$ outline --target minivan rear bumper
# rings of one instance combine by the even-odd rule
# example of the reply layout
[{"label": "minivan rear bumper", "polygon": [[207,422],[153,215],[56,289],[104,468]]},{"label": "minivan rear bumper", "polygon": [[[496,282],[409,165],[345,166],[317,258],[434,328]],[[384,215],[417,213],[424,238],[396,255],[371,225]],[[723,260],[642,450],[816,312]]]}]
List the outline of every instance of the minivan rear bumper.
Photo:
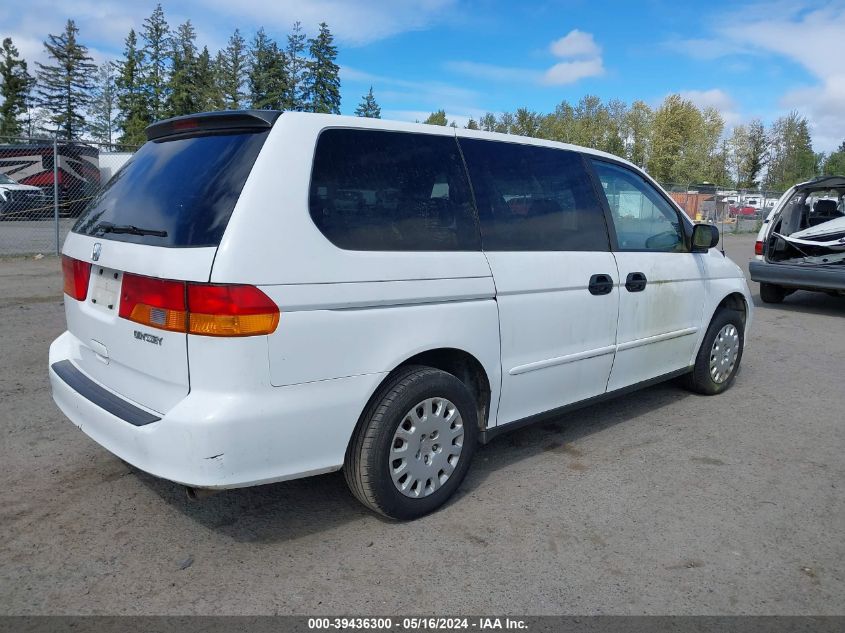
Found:
[{"label": "minivan rear bumper", "polygon": [[842,265],[826,266],[795,265],[755,261],[750,261],[749,266],[750,276],[753,281],[764,283],[770,283],[791,288],[818,290],[845,290],[845,269]]},{"label": "minivan rear bumper", "polygon": [[[70,421],[103,447],[132,465],[155,476],[189,486],[201,488],[235,488],[274,482],[337,470],[342,465],[347,445],[367,398],[383,379],[384,374],[369,374],[245,392],[204,391],[196,388],[158,420],[141,425],[132,424],[92,400],[89,393],[81,392],[57,373],[53,366],[65,360],[73,365],[74,336],[66,331],[50,346],[49,373],[54,401]],[[74,365],[74,369],[89,381],[93,382]]]}]

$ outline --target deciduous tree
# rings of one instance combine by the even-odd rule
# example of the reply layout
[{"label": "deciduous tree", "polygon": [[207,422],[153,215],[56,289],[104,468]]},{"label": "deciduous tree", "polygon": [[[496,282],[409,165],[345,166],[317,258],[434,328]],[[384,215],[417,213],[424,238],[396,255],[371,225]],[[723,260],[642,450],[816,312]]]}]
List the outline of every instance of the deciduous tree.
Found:
[{"label": "deciduous tree", "polygon": [[843,141],[837,150],[833,152],[825,159],[823,167],[823,173],[827,175],[834,175],[845,176],[845,141]]},{"label": "deciduous tree", "polygon": [[116,122],[118,110],[118,99],[114,66],[114,62],[104,62],[97,70],[96,80],[90,107],[90,133],[93,139],[105,144],[111,149],[116,138]]},{"label": "deciduous tree", "polygon": [[764,182],[767,188],[783,190],[799,182],[812,178],[818,170],[818,158],[812,148],[810,134],[807,120],[797,112],[793,111],[776,120],[771,128],[771,151],[768,169]]}]

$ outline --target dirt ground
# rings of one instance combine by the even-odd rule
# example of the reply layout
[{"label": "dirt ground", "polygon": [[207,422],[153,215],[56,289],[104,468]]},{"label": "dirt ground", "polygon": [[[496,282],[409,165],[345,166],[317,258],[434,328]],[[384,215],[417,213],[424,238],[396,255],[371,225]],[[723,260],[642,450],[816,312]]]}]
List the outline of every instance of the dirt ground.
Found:
[{"label": "dirt ground", "polygon": [[[845,610],[845,388],[845,299],[798,292],[780,306],[759,306],[738,381],[728,393],[710,398],[693,395],[669,383],[504,436],[482,449],[456,499],[441,511],[414,523],[390,523],[367,512],[353,500],[339,474],[223,493],[198,502],[187,502],[183,489],[131,469],[83,435],[52,405],[47,378],[47,346],[64,328],[58,259],[0,259],[0,614],[469,614],[842,614]],[[744,265],[753,251],[753,235],[726,237],[728,253]]]}]

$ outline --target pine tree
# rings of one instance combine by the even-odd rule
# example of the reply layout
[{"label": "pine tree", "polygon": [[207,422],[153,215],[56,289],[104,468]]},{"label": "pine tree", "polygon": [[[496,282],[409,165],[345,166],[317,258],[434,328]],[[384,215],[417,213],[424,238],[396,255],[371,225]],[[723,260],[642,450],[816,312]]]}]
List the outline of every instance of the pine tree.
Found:
[{"label": "pine tree", "polygon": [[464,129],[474,130],[478,130],[480,129],[478,123],[472,118],[470,118],[467,123],[467,124]]},{"label": "pine tree", "polygon": [[119,116],[117,123],[122,133],[120,137],[121,143],[132,145],[141,145],[145,140],[144,129],[150,122],[146,91],[142,81],[142,71],[144,63],[144,53],[138,47],[137,37],[133,28],[126,37],[123,59],[117,63],[117,75],[116,79],[117,101]]},{"label": "pine tree", "polygon": [[154,121],[165,117],[168,103],[168,57],[170,52],[169,41],[170,29],[165,19],[161,4],[157,4],[152,14],[144,20],[141,35],[144,42],[144,58],[145,62],[142,70],[143,84],[146,90],[150,118]]},{"label": "pine tree", "polygon": [[492,113],[487,112],[480,120],[480,126],[482,130],[489,132],[495,131],[496,127],[496,116]]},{"label": "pine tree", "polygon": [[28,110],[28,99],[33,79],[28,73],[26,61],[20,58],[18,50],[14,45],[11,38],[3,39],[0,60],[0,97],[2,101],[0,105],[0,136],[16,136],[21,134],[23,126],[21,119],[23,113]]},{"label": "pine tree", "polygon": [[287,36],[287,46],[285,52],[287,84],[286,96],[281,109],[302,111],[306,107],[303,81],[307,65],[307,61],[303,55],[306,45],[306,36],[302,29],[301,24],[298,20],[293,26],[292,32]]},{"label": "pine tree", "polygon": [[205,45],[196,60],[193,81],[196,88],[195,106],[197,111],[212,111],[224,109],[224,99],[219,87],[216,69],[211,59],[209,49]]},{"label": "pine tree", "polygon": [[248,76],[249,95],[252,108],[261,109],[285,109],[289,92],[289,82],[285,55],[261,27],[256,34],[249,53],[250,61]]},{"label": "pine tree", "polygon": [[175,34],[171,40],[171,66],[167,89],[168,95],[167,110],[168,116],[176,116],[193,113],[202,110],[198,102],[199,98],[197,80],[197,63],[196,32],[190,20],[178,26]]},{"label": "pine tree", "polygon": [[118,103],[113,62],[105,62],[98,68],[95,86],[89,112],[91,121],[90,128],[91,136],[96,140],[106,144],[110,150],[114,141],[116,126],[116,119]]},{"label": "pine tree", "polygon": [[381,118],[381,109],[374,97],[372,85],[370,87],[368,93],[362,97],[362,101],[355,110],[355,115],[359,117],[372,118]]},{"label": "pine tree", "polygon": [[85,124],[83,113],[89,104],[91,92],[93,88],[92,79],[96,67],[88,53],[88,49],[77,41],[78,30],[74,21],[69,19],[62,34],[57,36],[50,34],[44,44],[48,57],[55,62],[51,65],[35,62],[38,67],[38,105],[42,107],[49,113],[50,121],[65,138],[70,139],[78,138],[84,130]]},{"label": "pine tree", "polygon": [[339,67],[335,62],[337,55],[337,48],[333,43],[333,37],[326,23],[322,22],[319,26],[319,31],[316,37],[309,40],[309,53],[312,59],[307,65],[303,76],[303,109],[313,112],[340,114],[340,90]]},{"label": "pine tree", "polygon": [[218,79],[226,109],[242,109],[246,96],[243,89],[246,81],[248,66],[248,55],[245,42],[238,29],[230,36],[226,50],[217,54],[217,65]]},{"label": "pine tree", "polygon": [[442,109],[431,113],[428,117],[423,123],[428,124],[434,125],[447,126],[448,122],[445,111]]}]

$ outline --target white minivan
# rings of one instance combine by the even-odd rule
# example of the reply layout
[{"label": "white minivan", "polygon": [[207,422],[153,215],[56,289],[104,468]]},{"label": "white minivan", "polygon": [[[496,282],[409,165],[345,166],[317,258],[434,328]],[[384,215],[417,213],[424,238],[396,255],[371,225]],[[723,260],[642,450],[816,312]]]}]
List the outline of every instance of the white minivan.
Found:
[{"label": "white minivan", "polygon": [[84,212],[63,244],[66,331],[50,347],[49,372],[55,401],[68,418],[102,446],[143,471],[197,489],[222,489],[257,485],[343,469],[351,490],[365,505],[391,518],[412,519],[443,505],[464,478],[477,445],[524,424],[677,376],[704,395],[725,391],[738,371],[753,306],[743,272],[717,249],[716,227],[694,224],[650,178],[628,162],[601,152],[549,141],[446,127],[317,114],[241,110],[167,119],[146,129],[149,139]]}]

